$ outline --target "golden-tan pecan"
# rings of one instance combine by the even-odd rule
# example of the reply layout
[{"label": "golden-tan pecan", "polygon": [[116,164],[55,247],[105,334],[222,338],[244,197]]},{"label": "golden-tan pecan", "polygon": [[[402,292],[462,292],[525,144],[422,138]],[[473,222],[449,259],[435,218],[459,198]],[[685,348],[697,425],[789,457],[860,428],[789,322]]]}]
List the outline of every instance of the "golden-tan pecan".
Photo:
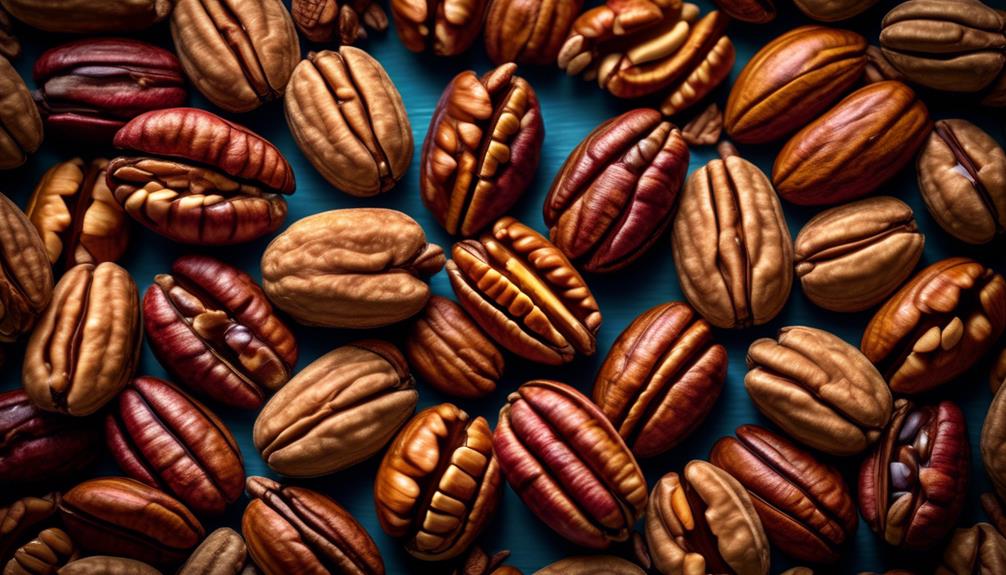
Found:
[{"label": "golden-tan pecan", "polygon": [[106,555],[92,555],[67,564],[58,571],[58,575],[93,575],[99,573],[106,575],[162,575],[161,571],[146,563],[129,558]]},{"label": "golden-tan pecan", "polygon": [[813,19],[825,22],[833,22],[848,19],[865,11],[875,4],[878,0],[794,0],[794,4],[806,15]]},{"label": "golden-tan pecan", "polygon": [[406,48],[414,52],[431,51],[438,56],[452,56],[460,54],[469,48],[481,30],[489,0],[391,0],[390,4],[392,15],[399,37]]},{"label": "golden-tan pecan", "polygon": [[520,64],[551,65],[555,62],[562,45],[583,4],[583,0],[490,0],[484,33],[486,50],[491,60],[498,66],[511,61]]},{"label": "golden-tan pecan", "polygon": [[936,568],[935,575],[960,575],[1006,573],[1006,538],[991,525],[987,523],[978,523],[970,527],[957,529],[948,543],[944,551],[941,564]]},{"label": "golden-tan pecan", "polygon": [[379,3],[373,0],[292,0],[291,13],[295,24],[307,40],[317,43],[327,43],[335,40],[344,45],[352,44],[367,37],[366,29],[382,32],[387,29],[388,23],[387,15]]},{"label": "golden-tan pecan", "polygon": [[75,560],[78,554],[78,550],[66,532],[58,528],[47,528],[40,532],[37,537],[21,546],[6,565],[3,571],[5,575],[41,575],[58,572],[63,573],[63,566]]},{"label": "golden-tan pecan", "polygon": [[[1006,394],[1000,377],[996,382],[995,394],[986,415],[980,437],[980,451],[985,469],[997,494],[1001,497],[1006,496]],[[997,503],[994,496],[988,495],[992,498],[986,506],[995,511],[997,516],[1003,517],[1002,509]],[[997,368],[1002,369],[1006,354],[1001,354],[997,363]],[[1002,522],[1006,526],[1006,519]]]},{"label": "golden-tan pecan", "polygon": [[14,17],[35,28],[51,32],[91,34],[113,32],[135,33],[165,19],[172,10],[174,0],[0,0],[0,4]]},{"label": "golden-tan pecan", "polygon": [[19,207],[4,194],[0,194],[0,343],[12,342],[30,331],[51,300],[53,289],[53,277],[45,246],[38,232]]},{"label": "golden-tan pecan", "polygon": [[179,570],[176,575],[239,575],[249,562],[246,544],[240,534],[228,527],[221,527],[209,534],[190,556]]},{"label": "golden-tan pecan", "polygon": [[41,145],[43,137],[43,129],[41,117],[24,82],[7,59],[0,57],[0,170],[12,169],[22,165]]}]

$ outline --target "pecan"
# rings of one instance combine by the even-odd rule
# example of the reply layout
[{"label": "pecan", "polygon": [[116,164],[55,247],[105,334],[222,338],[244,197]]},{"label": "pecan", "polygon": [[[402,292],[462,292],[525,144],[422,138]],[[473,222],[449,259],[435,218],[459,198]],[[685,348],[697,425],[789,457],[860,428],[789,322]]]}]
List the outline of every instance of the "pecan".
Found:
[{"label": "pecan", "polygon": [[307,40],[317,43],[327,43],[335,40],[344,45],[352,44],[367,37],[367,33],[364,26],[368,29],[382,32],[387,29],[388,19],[384,9],[374,0],[293,0],[291,7],[292,19]]},{"label": "pecan", "polygon": [[555,62],[562,45],[583,4],[583,0],[490,0],[484,33],[486,51],[494,64],[501,65],[511,61],[520,64],[551,65]]},{"label": "pecan", "polygon": [[35,28],[51,32],[92,34],[106,32],[123,32],[134,33],[149,27],[167,17],[172,10],[173,0],[0,0],[0,4],[14,17]]},{"label": "pecan", "polygon": [[73,561],[67,564],[58,571],[58,575],[93,575],[99,573],[106,575],[161,575],[161,571],[146,563],[132,559],[121,557],[105,555],[94,555]]},{"label": "pecan", "polygon": [[740,21],[754,23],[768,23],[775,19],[777,12],[773,0],[713,0],[717,7],[729,16]]},{"label": "pecan", "polygon": [[246,544],[240,534],[228,527],[221,527],[209,534],[206,538],[196,549],[177,573],[177,575],[238,575],[249,562]]},{"label": "pecan", "polygon": [[19,41],[13,32],[13,26],[11,16],[3,7],[2,2],[0,2],[0,55],[10,60],[16,59],[21,53],[21,46]]},{"label": "pecan", "polygon": [[489,0],[391,0],[390,4],[392,15],[399,37],[406,48],[414,52],[431,51],[438,56],[454,56],[462,53],[470,47],[481,30]]},{"label": "pecan", "polygon": [[689,146],[707,146],[716,144],[719,140],[723,127],[723,115],[717,104],[713,102],[704,110],[689,121],[681,130],[682,137]]},{"label": "pecan", "polygon": [[827,22],[833,22],[848,19],[865,11],[875,4],[878,0],[794,0],[794,4],[807,16],[816,20]]},{"label": "pecan", "polygon": [[78,552],[73,542],[65,532],[58,528],[49,528],[40,532],[37,537],[19,548],[3,570],[5,574],[17,575],[21,574],[30,575],[36,573],[64,573],[63,566],[76,559]]},{"label": "pecan", "polygon": [[945,549],[942,562],[935,572],[936,575],[970,575],[974,573],[987,574],[1006,572],[1006,539],[989,523],[977,523],[971,527],[957,529]]},{"label": "pecan", "polygon": [[634,564],[624,559],[610,555],[590,555],[569,557],[553,563],[537,571],[533,575],[645,575],[646,571]]},{"label": "pecan", "polygon": [[35,228],[17,205],[4,194],[0,194],[0,343],[12,342],[30,331],[51,300],[53,289],[53,278],[43,242]]},{"label": "pecan", "polygon": [[[984,421],[980,437],[980,451],[985,469],[999,497],[1006,497],[1006,393],[1000,385],[996,390]],[[989,495],[985,499],[992,498],[988,501],[983,501],[988,509],[996,512],[988,514],[994,519],[1006,517],[993,496]],[[995,522],[1006,527],[1006,519]]]},{"label": "pecan", "polygon": [[39,112],[26,85],[17,72],[6,58],[0,57],[0,170],[12,169],[22,165],[41,145],[43,137],[43,126]]},{"label": "pecan", "polygon": [[29,496],[16,499],[11,502],[0,507],[0,564],[5,564],[11,560],[19,545],[27,541],[47,525],[54,523],[60,496],[59,492],[53,492],[40,497]]},{"label": "pecan", "polygon": [[465,555],[461,557],[459,567],[452,571],[450,575],[522,575],[521,571],[514,567],[502,564],[510,556],[510,552],[506,550],[500,551],[490,556],[477,544],[474,544]]}]

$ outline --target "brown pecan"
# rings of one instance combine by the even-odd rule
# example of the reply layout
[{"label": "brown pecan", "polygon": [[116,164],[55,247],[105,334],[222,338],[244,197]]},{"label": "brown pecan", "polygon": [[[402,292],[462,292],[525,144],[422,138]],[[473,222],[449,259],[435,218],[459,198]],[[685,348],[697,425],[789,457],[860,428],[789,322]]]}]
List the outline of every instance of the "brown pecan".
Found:
[{"label": "brown pecan", "polygon": [[352,44],[367,37],[367,33],[361,23],[368,29],[382,32],[387,29],[388,19],[384,9],[374,0],[292,0],[291,11],[294,23],[308,41],[319,43],[327,43],[335,40],[344,45]]},{"label": "brown pecan", "polygon": [[[980,436],[980,451],[985,469],[999,497],[1006,497],[1006,390],[1001,386],[996,389],[994,398],[989,407]],[[1003,516],[1002,509],[992,499],[987,506],[997,511],[996,515]],[[1002,522],[1006,527],[1006,521]]]},{"label": "brown pecan", "polygon": [[473,236],[507,211],[523,194],[538,164],[544,133],[540,107],[535,91],[527,81],[516,75],[515,64],[506,64],[477,77],[473,71],[465,71],[456,76],[446,88],[435,109],[422,150],[420,173],[420,197],[438,222],[452,235]]},{"label": "brown pecan", "polygon": [[0,1],[0,54],[9,60],[15,60],[21,53],[21,46],[19,41],[13,32],[13,23],[10,15]]},{"label": "brown pecan", "polygon": [[406,48],[414,52],[431,51],[438,56],[452,56],[460,54],[470,47],[481,30],[489,0],[391,0],[390,4],[392,15],[399,37]]},{"label": "brown pecan", "polygon": [[727,355],[724,346],[714,343],[711,326],[699,317],[689,305],[681,302],[673,302],[653,307],[636,318],[617,338],[598,374],[594,385],[593,400],[638,457],[652,457],[670,450],[696,429],[704,420],[720,395],[727,372]]},{"label": "brown pecan", "polygon": [[58,528],[49,528],[40,532],[37,537],[19,548],[4,568],[5,575],[26,575],[56,573],[58,569],[60,574],[64,573],[61,567],[76,559],[78,552],[73,542],[65,532]]},{"label": "brown pecan", "polygon": [[510,552],[506,550],[500,551],[490,556],[477,544],[471,547],[467,553],[460,558],[459,566],[452,571],[450,575],[522,575],[521,571],[516,568],[502,563],[510,556]]},{"label": "brown pecan", "polygon": [[172,9],[173,0],[0,0],[0,4],[14,17],[35,28],[46,31],[68,33],[137,32],[165,19]]},{"label": "brown pecan", "polygon": [[625,113],[598,126],[572,151],[553,181],[544,205],[544,217],[552,242],[572,260],[589,272],[609,272],[623,268],[647,251],[663,233],[670,222],[675,201],[684,183],[689,159],[688,147],[677,128],[663,119],[657,110],[642,108]]},{"label": "brown pecan", "polygon": [[713,102],[704,110],[689,121],[681,130],[682,136],[689,146],[707,146],[716,144],[719,140],[723,127],[723,115],[717,104]]},{"label": "brown pecan", "polygon": [[40,497],[29,496],[16,499],[4,506],[0,506],[0,564],[6,564],[13,556],[19,545],[29,540],[45,526],[54,522],[60,495],[57,491]]},{"label": "brown pecan", "polygon": [[[980,102],[983,105],[991,107],[1006,107],[1006,65],[1004,65],[1003,70],[995,80],[983,91]],[[1006,21],[1006,11],[1002,11],[1003,17]]]},{"label": "brown pecan", "polygon": [[553,563],[535,572],[534,575],[645,575],[646,571],[634,564],[624,559],[609,555],[590,555],[569,557]]},{"label": "brown pecan", "polygon": [[729,16],[739,21],[754,23],[767,23],[775,19],[777,12],[773,0],[713,0],[717,7]]},{"label": "brown pecan", "polygon": [[51,300],[53,289],[52,271],[42,239],[30,221],[14,202],[5,195],[0,193],[0,343],[16,341],[21,335],[28,333]]},{"label": "brown pecan", "polygon": [[196,549],[177,573],[177,575],[238,575],[249,562],[246,544],[240,534],[228,527],[221,527],[209,534],[206,538]]},{"label": "brown pecan", "polygon": [[889,80],[905,81],[904,76],[889,62],[881,49],[877,46],[873,45],[869,45],[866,50],[866,67],[864,73],[864,81],[868,83],[874,83]]},{"label": "brown pecan", "polygon": [[866,523],[889,544],[910,549],[925,549],[941,541],[956,523],[966,497],[970,452],[963,413],[955,404],[946,401],[934,406],[917,406],[903,398],[896,402],[893,416],[883,438],[862,464],[859,481],[859,500],[860,510]]},{"label": "brown pecan", "polygon": [[990,387],[993,393],[996,393],[998,390],[1006,380],[1006,348],[1003,348],[997,355],[990,372]]},{"label": "brown pecan", "polygon": [[886,377],[892,390],[899,393],[917,393],[943,384],[963,373],[988,351],[1006,328],[1006,279],[977,261],[958,257],[936,262],[920,272],[889,299],[872,318],[863,335],[861,349]]},{"label": "brown pecan", "polygon": [[0,171],[15,168],[25,163],[30,155],[37,151],[43,140],[43,128],[40,115],[24,82],[7,59],[0,57]]},{"label": "brown pecan", "polygon": [[827,22],[833,22],[848,19],[865,11],[875,4],[878,0],[794,0],[794,4],[807,16],[816,20]]},{"label": "brown pecan", "polygon": [[1006,512],[996,494],[992,493],[983,493],[980,498],[981,506],[992,523],[1000,534],[1006,533]]},{"label": "brown pecan", "polygon": [[592,355],[596,349],[596,335],[601,323],[601,316],[596,301],[585,282],[558,248],[532,229],[510,217],[504,217],[495,223],[491,231],[483,234],[479,240],[463,240],[452,247],[452,260],[447,263],[447,271],[454,291],[461,305],[497,343],[516,354],[532,361],[555,365],[567,363],[577,354]]},{"label": "brown pecan", "polygon": [[132,559],[121,557],[105,555],[95,555],[79,559],[67,564],[58,571],[58,575],[94,575],[99,573],[103,575],[161,575],[161,571],[146,563]]},{"label": "brown pecan", "polygon": [[971,527],[957,529],[945,549],[942,562],[935,572],[936,575],[970,575],[974,573],[985,574],[1002,573],[1006,572],[1006,539],[989,523],[977,523]]},{"label": "brown pecan", "polygon": [[490,0],[484,33],[486,50],[491,60],[498,66],[511,61],[520,64],[547,65],[553,64],[568,33],[583,4],[583,0]]}]

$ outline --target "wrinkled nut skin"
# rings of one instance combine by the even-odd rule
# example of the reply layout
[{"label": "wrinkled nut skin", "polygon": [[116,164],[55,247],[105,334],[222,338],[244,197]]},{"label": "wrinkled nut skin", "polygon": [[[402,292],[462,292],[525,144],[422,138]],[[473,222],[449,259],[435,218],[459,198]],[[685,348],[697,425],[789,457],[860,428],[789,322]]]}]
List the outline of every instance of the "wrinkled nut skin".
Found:
[{"label": "wrinkled nut skin", "polygon": [[975,260],[958,257],[938,261],[920,272],[889,299],[875,314],[867,326],[861,342],[862,351],[886,377],[892,390],[898,393],[917,393],[937,387],[961,375],[989,351],[1006,327],[1006,279]]},{"label": "wrinkled nut skin", "polygon": [[777,12],[773,0],[713,0],[717,7],[730,17],[740,21],[761,24],[770,22],[775,19]]},{"label": "wrinkled nut skin", "polygon": [[4,194],[0,194],[0,344],[13,342],[30,331],[51,300],[53,289],[53,277],[45,246],[37,230],[17,205]]},{"label": "wrinkled nut skin", "polygon": [[457,566],[450,575],[523,575],[520,570],[512,566],[503,564],[510,555],[510,552],[506,550],[500,551],[490,556],[476,543],[469,548],[468,552],[457,560]]},{"label": "wrinkled nut skin", "polygon": [[681,130],[682,137],[688,145],[693,147],[714,145],[719,141],[723,128],[723,115],[717,104],[713,102],[704,110],[692,118]]},{"label": "wrinkled nut skin", "polygon": [[849,19],[867,10],[875,4],[878,0],[794,0],[794,4],[807,16],[818,21],[829,22],[834,22]]},{"label": "wrinkled nut skin", "polygon": [[480,534],[493,515],[502,494],[499,462],[493,453],[492,432],[486,420],[481,417],[471,418],[466,412],[449,403],[443,403],[420,412],[402,429],[385,454],[375,479],[374,494],[378,520],[385,533],[403,541],[406,551],[417,558],[430,561],[450,559],[464,552]]},{"label": "wrinkled nut skin", "polygon": [[1006,539],[989,523],[978,523],[968,528],[958,528],[945,548],[941,564],[935,571],[935,575],[970,575],[974,573],[989,574],[1006,572]]},{"label": "wrinkled nut skin", "polygon": [[503,347],[528,360],[553,365],[568,363],[578,354],[589,356],[596,352],[596,335],[602,320],[597,303],[585,282],[561,251],[534,230],[510,217],[503,217],[478,240],[465,240],[454,245],[447,270],[451,284],[460,304],[490,336]]},{"label": "wrinkled nut skin", "polygon": [[583,4],[583,0],[490,0],[484,29],[485,47],[491,61],[497,65],[512,62],[523,65],[553,65],[569,31]]},{"label": "wrinkled nut skin", "polygon": [[806,445],[833,455],[845,456],[860,453],[880,437],[891,416],[893,399],[885,380],[868,359],[853,346],[825,331],[808,327],[787,327],[780,330],[777,341],[767,338],[757,340],[748,348],[747,361],[749,370],[744,381],[748,393],[757,408],[791,436]]},{"label": "wrinkled nut skin", "polygon": [[231,113],[249,112],[267,102],[281,98],[292,72],[300,59],[300,49],[296,29],[282,0],[177,0],[171,18],[171,34],[180,60],[188,77],[199,91],[214,104]]},{"label": "wrinkled nut skin", "polygon": [[490,0],[434,0],[390,0],[390,6],[393,20],[399,37],[406,48],[414,52],[430,51],[439,56],[454,56],[465,52],[472,44],[482,29],[485,13]]},{"label": "wrinkled nut skin", "polygon": [[297,360],[298,350],[293,334],[276,315],[262,290],[249,275],[238,269],[208,256],[192,255],[181,257],[174,262],[170,274],[158,274],[143,298],[143,317],[148,341],[155,355],[178,382],[201,395],[230,406],[242,408],[259,408],[269,394],[281,388],[290,378]]},{"label": "wrinkled nut skin", "polygon": [[0,55],[12,61],[21,55],[21,46],[19,41],[13,32],[13,25],[11,16],[4,8],[2,2],[0,2]]},{"label": "wrinkled nut skin", "polygon": [[411,327],[405,343],[404,350],[410,365],[423,380],[442,393],[462,398],[473,399],[486,396],[494,391],[504,369],[504,358],[496,346],[460,306],[447,298],[433,296]]},{"label": "wrinkled nut skin", "polygon": [[613,543],[627,540],[635,523],[643,514],[647,498],[646,480],[629,449],[602,412],[586,397],[570,386],[554,381],[536,380],[524,384],[511,394],[500,412],[493,443],[500,466],[508,482],[535,515],[563,537],[578,545],[593,549],[605,549]]},{"label": "wrinkled nut skin", "polygon": [[1006,63],[1006,15],[977,0],[910,0],[897,5],[884,17],[880,37],[880,43],[887,60],[910,81],[930,88],[955,92],[978,92],[994,82]]},{"label": "wrinkled nut skin", "polygon": [[19,545],[29,541],[41,530],[47,526],[55,523],[58,502],[60,497],[59,492],[52,492],[40,497],[28,496],[14,500],[4,506],[0,506],[0,565],[4,565],[12,559],[17,550]]},{"label": "wrinkled nut skin", "polygon": [[885,300],[911,273],[922,256],[925,243],[925,236],[918,230],[912,209],[902,201],[889,196],[876,196],[825,210],[808,221],[796,238],[794,251],[795,269],[805,295],[818,306],[835,312],[853,312],[865,310]]},{"label": "wrinkled nut skin", "polygon": [[94,575],[98,573],[105,575],[161,575],[161,571],[146,563],[128,558],[104,555],[95,555],[72,561],[57,571],[57,575]]},{"label": "wrinkled nut skin", "polygon": [[338,189],[357,197],[373,196],[391,189],[404,175],[410,163],[413,151],[413,139],[410,124],[399,92],[379,62],[362,50],[347,46],[335,51],[312,52],[294,70],[284,98],[286,119],[299,148],[326,180]]},{"label": "wrinkled nut skin", "polygon": [[7,170],[19,167],[26,162],[29,156],[38,150],[41,145],[43,137],[43,126],[40,114],[25,83],[6,58],[0,58],[0,170]]},{"label": "wrinkled nut skin", "polygon": [[415,411],[418,395],[404,358],[392,344],[377,340],[364,340],[337,348],[312,363],[301,371],[268,402],[257,417],[253,430],[254,444],[270,468],[290,477],[316,477],[344,469],[368,458],[380,451]]},{"label": "wrinkled nut skin", "polygon": [[587,272],[610,272],[623,268],[647,251],[663,233],[670,222],[675,201],[684,183],[689,159],[688,147],[679,130],[655,110],[640,108],[604,122],[589,134],[571,153],[554,179],[544,204],[544,217],[552,242],[575,263]]},{"label": "wrinkled nut skin", "polygon": [[308,41],[316,43],[327,43],[335,40],[344,45],[352,44],[367,37],[367,33],[364,27],[377,32],[387,30],[388,22],[387,14],[378,2],[374,0],[302,0],[291,0],[291,14],[294,22],[302,34]]},{"label": "wrinkled nut skin", "polygon": [[690,175],[680,199],[672,228],[672,253],[682,290],[689,302],[709,323],[722,328],[741,328],[767,323],[780,312],[789,296],[793,274],[793,247],[787,224],[779,201],[769,180],[757,166],[737,155],[730,145],[720,147],[721,159],[713,160]]},{"label": "wrinkled nut skin", "polygon": [[295,187],[293,170],[279,150],[259,135],[206,111],[192,108],[175,108],[145,113],[133,119],[117,132],[113,143],[124,152],[108,164],[107,185],[129,215],[153,231],[178,242],[201,245],[228,245],[251,241],[274,231],[283,223],[288,207],[280,194],[293,194]]},{"label": "wrinkled nut skin", "polygon": [[758,51],[745,66],[732,87],[725,110],[724,125],[731,138],[740,143],[764,143],[781,138],[804,126],[823,112],[861,78],[865,68],[867,43],[864,37],[853,31],[811,25],[797,28],[777,37]]},{"label": "wrinkled nut skin", "polygon": [[102,449],[102,437],[100,425],[92,419],[68,417],[44,411],[33,405],[23,389],[0,393],[0,482],[28,484],[43,483],[74,476],[91,465],[96,460]]},{"label": "wrinkled nut skin", "polygon": [[198,520],[183,504],[159,490],[131,479],[119,477],[106,477],[84,481],[63,495],[59,503],[60,516],[72,539],[86,551],[96,554],[113,554],[134,559],[155,565],[170,565],[180,563],[203,538],[204,530]]},{"label": "wrinkled nut skin", "polygon": [[917,174],[920,191],[930,213],[943,229],[958,239],[971,244],[984,244],[990,242],[1003,232],[1006,224],[1006,153],[993,137],[965,119],[938,120],[917,159]]},{"label": "wrinkled nut skin", "polygon": [[645,526],[646,540],[655,570],[662,575],[681,575],[695,573],[736,573],[740,575],[767,575],[769,568],[769,545],[760,519],[745,488],[727,472],[707,462],[695,460],[686,465],[683,475],[672,472],[662,477],[653,489],[647,507]]},{"label": "wrinkled nut skin", "polygon": [[60,568],[77,557],[77,548],[66,532],[58,528],[49,528],[40,532],[37,537],[20,547],[6,565],[3,571],[5,575],[25,575],[57,573],[63,572]]},{"label": "wrinkled nut skin", "polygon": [[637,565],[618,557],[607,555],[591,555],[589,556],[578,556],[566,558],[551,564],[535,572],[534,575],[645,575],[645,571]]},{"label": "wrinkled nut skin", "polygon": [[49,32],[91,34],[113,32],[137,32],[165,19],[172,9],[172,0],[48,0],[0,0],[0,5],[17,19],[35,28]]},{"label": "wrinkled nut skin", "polygon": [[889,80],[905,81],[904,76],[889,62],[881,49],[875,45],[868,45],[866,52],[867,63],[863,79],[865,83],[874,83]]},{"label": "wrinkled nut skin", "polygon": [[[1006,496],[1006,393],[1000,385],[995,391],[995,395],[989,407],[982,429],[980,439],[980,451],[985,469],[996,491],[1000,498]],[[1001,378],[998,383],[1002,383]]]},{"label": "wrinkled nut skin", "polygon": [[92,414],[114,398],[125,386],[131,377],[139,358],[142,337],[139,299],[136,286],[128,272],[114,263],[107,262],[97,265],[81,264],[67,271],[55,287],[52,300],[28,341],[22,373],[22,381],[27,393],[34,403],[42,409],[79,416]]},{"label": "wrinkled nut skin", "polygon": [[442,269],[445,259],[442,248],[428,242],[421,226],[409,216],[396,210],[377,208],[351,208],[318,213],[295,222],[269,244],[262,257],[261,265],[264,290],[272,303],[304,325],[349,328],[370,328],[388,325],[408,318],[419,312],[429,299],[430,289],[425,279]]},{"label": "wrinkled nut skin", "polygon": [[820,462],[809,452],[795,445],[785,438],[766,429],[752,425],[743,425],[736,430],[736,438],[724,437],[715,444],[710,455],[710,462],[733,476],[748,492],[767,535],[773,545],[797,560],[818,563],[832,563],[840,559],[843,546],[854,534],[858,520],[855,503],[847,486],[838,470]]},{"label": "wrinkled nut skin", "polygon": [[970,451],[963,412],[954,404],[946,400],[936,405],[918,406],[905,399],[898,399],[891,421],[884,435],[861,465],[859,481],[859,505],[862,516],[871,529],[891,545],[908,549],[922,550],[939,543],[950,531],[956,523],[966,498],[970,460]]},{"label": "wrinkled nut skin", "polygon": [[248,562],[247,547],[241,535],[229,527],[221,527],[210,533],[202,543],[197,547],[177,573],[177,575],[239,575]]},{"label": "wrinkled nut skin", "polygon": [[714,342],[711,326],[686,303],[673,302],[653,307],[635,319],[617,338],[600,369],[594,384],[593,399],[637,457],[653,457],[668,451],[693,432],[707,417],[719,396],[726,378],[728,359],[725,347]]},{"label": "wrinkled nut skin", "polygon": [[144,42],[120,38],[97,38],[77,41],[48,50],[35,61],[33,75],[37,90],[32,94],[45,122],[46,131],[62,138],[107,145],[118,130],[130,119],[146,111],[183,106],[188,95],[181,65],[173,53]]},{"label": "wrinkled nut skin", "polygon": [[510,63],[489,71],[480,78],[471,71],[462,72],[454,78],[444,91],[434,111],[421,154],[420,179],[421,198],[436,220],[452,235],[473,236],[509,210],[525,191],[538,165],[544,134],[540,105],[535,91],[527,81],[516,75],[516,65]]},{"label": "wrinkled nut skin", "polygon": [[370,536],[351,514],[329,497],[303,487],[285,486],[265,477],[250,477],[247,481],[247,490],[251,500],[242,517],[242,530],[250,555],[265,575],[284,575],[296,573],[306,575],[323,575],[331,573],[344,573],[348,575],[383,575],[385,571],[379,550]]},{"label": "wrinkled nut skin", "polygon": [[895,81],[885,81],[867,85],[848,96],[824,114],[792,136],[777,156],[773,168],[772,180],[781,197],[797,205],[832,205],[856,199],[875,190],[908,165],[931,131],[932,125],[925,105],[906,84]]}]

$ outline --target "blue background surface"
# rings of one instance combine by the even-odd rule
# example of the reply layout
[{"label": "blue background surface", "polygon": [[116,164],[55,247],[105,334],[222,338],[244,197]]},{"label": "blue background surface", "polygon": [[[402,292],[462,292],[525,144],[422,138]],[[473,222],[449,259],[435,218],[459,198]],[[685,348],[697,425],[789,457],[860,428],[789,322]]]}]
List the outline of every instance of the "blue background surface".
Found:
[{"label": "blue background surface", "polygon": [[[273,102],[250,114],[224,115],[257,131],[281,148],[296,171],[297,191],[289,200],[288,224],[308,215],[334,208],[381,206],[402,210],[422,223],[430,240],[448,249],[452,242],[421,204],[418,188],[418,157],[434,106],[448,81],[459,72],[471,68],[481,73],[491,66],[478,39],[470,53],[451,59],[412,54],[403,47],[392,28],[362,43],[385,67],[402,94],[411,121],[416,153],[408,173],[396,189],[378,198],[356,199],[331,188],[306,160],[295,145],[284,120],[281,102]],[[595,374],[614,339],[638,315],[655,304],[682,298],[670,253],[669,238],[665,237],[643,258],[616,275],[586,275],[605,319],[598,335],[598,354],[559,368],[540,366],[506,355],[506,373],[496,393],[479,401],[452,400],[420,382],[420,409],[444,401],[453,401],[473,415],[484,415],[493,425],[508,393],[529,378],[552,378],[567,382],[589,394]],[[757,413],[743,388],[746,348],[756,338],[774,335],[782,325],[810,325],[826,329],[857,345],[871,313],[839,314],[819,310],[802,295],[797,282],[784,312],[766,326],[736,331],[718,330],[717,337],[730,350],[727,386],[709,418],[689,439],[669,454],[641,462],[651,485],[667,471],[679,471],[689,459],[706,457],[715,440],[747,422],[771,425]],[[544,233],[541,206],[555,172],[575,145],[600,122],[641,103],[616,100],[591,83],[549,67],[520,69],[539,94],[546,130],[542,158],[531,187],[511,213]],[[529,573],[565,556],[585,553],[548,530],[507,486],[500,511],[486,530],[483,543],[488,552],[506,548],[513,552],[510,563]],[[377,526],[372,499],[372,484],[381,456],[340,473],[301,483],[331,495],[363,523],[379,545],[389,573],[447,572],[412,559]],[[174,258],[197,250],[241,267],[259,279],[259,259],[270,238],[237,247],[193,250],[136,227],[133,244],[123,261],[143,293],[156,273],[167,272]],[[982,422],[990,399],[987,359],[966,375],[931,394],[934,399],[948,398],[959,402],[967,415],[972,449],[971,484],[961,526],[983,519],[977,497],[990,488],[977,451]],[[960,243],[938,228],[920,199],[912,167],[881,187],[879,192],[896,196],[911,204],[927,241],[920,267],[952,255],[970,255],[1006,271],[1000,241],[982,249]],[[921,572],[931,571],[940,549],[928,554],[903,554],[884,547],[861,521],[838,572],[914,567]],[[770,25],[731,24],[728,33],[739,52],[730,80],[713,95],[723,107],[729,86],[753,53],[771,39],[796,26],[811,23],[787,0],[777,0],[781,16]],[[23,208],[43,171],[58,161],[99,151],[48,142],[22,169],[3,173],[0,188]],[[378,336],[401,342],[401,326],[366,332],[294,327],[300,350],[299,369],[342,343],[363,337]],[[1002,115],[960,99],[924,94],[934,118],[962,117],[978,123],[1002,143]],[[250,439],[255,414],[214,406],[241,442],[247,474],[276,476],[263,464]],[[22,26],[17,29],[25,49],[15,65],[32,88],[31,67],[41,51],[73,38],[66,36],[43,34]],[[861,32],[875,44],[882,16],[898,2],[887,0],[842,26]],[[11,351],[9,360],[0,373],[0,390],[18,387],[23,342]],[[740,153],[768,172],[781,143],[764,146],[740,146]],[[817,211],[783,203],[793,238],[805,222]],[[204,521],[208,529],[224,524],[237,528],[246,501],[243,497],[223,519]],[[138,374],[167,376],[145,344]],[[135,37],[171,47],[166,22]],[[692,150],[690,173],[716,156],[714,148]],[[854,488],[859,458],[834,460]],[[453,296],[445,273],[441,272],[430,281],[436,294]],[[777,552],[773,553],[772,572],[777,573],[794,563]],[[114,463],[106,453],[95,474],[118,474]],[[221,113],[195,92],[190,104]],[[18,495],[0,485],[0,500]],[[700,0],[703,13],[713,8],[709,0]],[[630,553],[628,546],[613,548],[614,553]],[[1001,0],[988,3],[1006,9]]]}]

